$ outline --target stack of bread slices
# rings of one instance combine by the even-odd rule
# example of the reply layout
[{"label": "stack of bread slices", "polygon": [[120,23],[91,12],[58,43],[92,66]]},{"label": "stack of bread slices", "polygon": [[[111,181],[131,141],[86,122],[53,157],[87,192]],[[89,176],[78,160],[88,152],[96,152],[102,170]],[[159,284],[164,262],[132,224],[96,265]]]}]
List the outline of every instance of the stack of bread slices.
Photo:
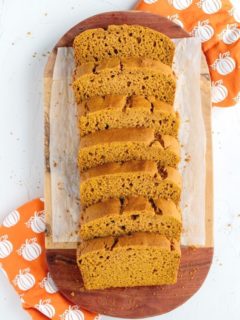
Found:
[{"label": "stack of bread slices", "polygon": [[76,67],[72,84],[78,108],[80,135],[81,135],[78,161],[81,179],[80,194],[82,210],[81,215],[80,236],[81,240],[77,252],[77,261],[80,268],[86,289],[102,289],[112,287],[124,287],[171,284],[176,283],[180,257],[180,240],[182,225],[179,203],[181,192],[181,176],[177,168],[180,158],[180,147],[178,139],[179,117],[173,107],[176,85],[176,81],[172,68],[174,52],[174,44],[167,36],[151,29],[139,26],[113,25],[105,29],[91,29],[83,32],[76,37],[73,44]]}]

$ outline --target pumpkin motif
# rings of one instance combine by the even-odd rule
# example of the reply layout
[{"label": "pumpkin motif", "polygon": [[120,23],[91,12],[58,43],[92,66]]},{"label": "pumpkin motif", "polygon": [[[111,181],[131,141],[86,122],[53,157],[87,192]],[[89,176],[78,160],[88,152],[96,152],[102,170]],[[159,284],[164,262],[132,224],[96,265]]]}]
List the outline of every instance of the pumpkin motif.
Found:
[{"label": "pumpkin motif", "polygon": [[20,215],[18,211],[17,210],[13,210],[15,211],[10,212],[5,218],[3,221],[3,226],[9,228],[15,225],[19,222],[20,218]]},{"label": "pumpkin motif", "polygon": [[223,81],[222,80],[218,80],[220,81],[212,82],[211,93],[212,97],[212,101],[213,103],[217,103],[221,102],[227,97],[228,93],[228,92],[227,88],[223,85]]},{"label": "pumpkin motif", "polygon": [[45,215],[44,211],[39,211],[41,212],[34,212],[34,216],[31,217],[26,224],[28,228],[31,228],[33,232],[37,233],[41,233],[45,231],[46,227],[45,222]]},{"label": "pumpkin motif", "polygon": [[207,41],[211,39],[212,38],[214,34],[214,30],[210,24],[209,26],[209,20],[205,20],[203,21],[199,21],[192,31],[192,35],[195,37],[200,38],[200,39],[202,43]]},{"label": "pumpkin motif", "polygon": [[221,0],[199,0],[201,1],[197,3],[198,7],[202,9],[206,14],[212,14],[217,12],[221,9],[222,5],[222,4]]},{"label": "pumpkin motif", "polygon": [[230,73],[235,69],[236,65],[236,63],[234,59],[230,56],[230,52],[227,52],[222,54],[220,52],[219,56],[214,62],[211,66],[213,70],[216,70],[219,74],[224,75],[226,75]]},{"label": "pumpkin motif", "polygon": [[19,289],[23,291],[26,291],[32,288],[35,284],[35,277],[30,273],[30,269],[28,267],[27,269],[21,270],[19,270],[19,274],[14,278],[13,283],[18,286]]},{"label": "pumpkin motif", "polygon": [[240,24],[240,12],[239,8],[235,7],[232,8],[232,9],[228,11],[231,16],[233,16],[233,18],[237,21],[235,22],[239,22]]},{"label": "pumpkin motif", "polygon": [[231,44],[239,40],[240,36],[240,29],[238,29],[237,24],[228,24],[226,28],[226,29],[223,30],[219,36],[220,39],[226,44]]},{"label": "pumpkin motif", "polygon": [[167,16],[168,19],[181,27],[184,28],[183,22],[180,20],[179,19],[179,15],[177,14],[171,16]]},{"label": "pumpkin motif", "polygon": [[4,235],[0,237],[0,258],[5,258],[9,256],[12,252],[13,251],[13,247],[12,243],[8,240],[8,236],[6,235]]},{"label": "pumpkin motif", "polygon": [[145,0],[143,1],[147,4],[152,4],[158,1],[159,0]]},{"label": "pumpkin motif", "polygon": [[2,271],[2,272],[7,279],[8,279],[8,276],[1,263],[0,264],[0,271]]},{"label": "pumpkin motif", "polygon": [[175,9],[179,10],[183,10],[187,8],[192,4],[192,0],[169,0],[170,5],[172,5]]},{"label": "pumpkin motif", "polygon": [[54,317],[55,313],[55,308],[51,305],[51,301],[50,299],[44,300],[41,299],[34,307],[42,313],[47,317],[51,319]]},{"label": "pumpkin motif", "polygon": [[65,311],[61,316],[60,314],[60,318],[63,320],[84,320],[84,315],[78,308],[78,306],[68,306],[70,307],[66,310]]},{"label": "pumpkin motif", "polygon": [[52,294],[56,293],[58,290],[49,272],[46,277],[41,281],[40,286],[40,287],[45,289],[47,293]]},{"label": "pumpkin motif", "polygon": [[24,259],[28,261],[32,261],[38,258],[40,255],[42,251],[41,246],[35,241],[37,241],[36,238],[31,238],[33,239],[26,239],[25,243],[21,246],[21,248],[17,251],[19,255],[21,255]]},{"label": "pumpkin motif", "polygon": [[237,103],[240,102],[240,92],[238,92],[237,96],[232,99]]}]

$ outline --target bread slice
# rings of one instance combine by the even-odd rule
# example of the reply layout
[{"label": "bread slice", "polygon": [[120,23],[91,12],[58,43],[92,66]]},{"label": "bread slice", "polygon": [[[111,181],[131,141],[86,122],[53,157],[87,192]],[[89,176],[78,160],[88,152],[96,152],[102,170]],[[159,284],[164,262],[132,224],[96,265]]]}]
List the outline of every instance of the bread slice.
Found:
[{"label": "bread slice", "polygon": [[84,101],[78,105],[80,134],[82,136],[102,130],[114,128],[140,127],[153,128],[156,133],[164,135],[178,136],[179,123],[180,121],[179,116],[172,106],[165,103],[152,97],[134,96],[127,98],[126,96],[116,95],[109,95],[104,97],[96,96]]},{"label": "bread slice", "polygon": [[176,204],[179,201],[181,192],[181,175],[176,169],[169,167],[162,169],[158,169],[157,164],[152,161],[130,161],[122,163],[110,163],[100,166],[92,168],[81,174],[80,194],[82,206],[87,207],[95,203],[106,200],[110,198],[116,198],[132,196],[143,196],[149,199],[159,199],[157,198],[172,199]]},{"label": "bread slice", "polygon": [[158,99],[167,103],[173,105],[176,86],[176,80],[172,70],[170,67],[160,62],[145,58],[118,58],[114,57],[105,60],[100,63],[93,63],[91,62],[78,66],[75,71],[72,85],[77,103],[94,96],[103,96],[111,94],[117,95],[121,94],[129,96],[134,94],[136,95],[153,96]]},{"label": "bread slice", "polygon": [[153,129],[149,128],[123,128],[119,129],[110,129],[97,132],[81,138],[80,143],[80,147],[78,159],[78,164],[81,171],[110,162],[114,162],[136,160],[151,160],[156,161],[159,166],[163,167],[167,166],[176,167],[180,159],[180,146],[178,140],[171,136],[159,136],[155,134]]},{"label": "bread slice", "polygon": [[101,238],[85,241],[80,244],[77,251],[77,262],[83,278],[84,285],[87,290],[102,289],[113,287],[128,287],[139,286],[162,285],[172,284],[176,283],[181,254],[180,249],[179,242],[175,241],[170,241],[162,235],[150,233],[135,233],[131,235],[127,235],[117,238],[111,237]]},{"label": "bread slice", "polygon": [[118,236],[135,232],[154,232],[166,236],[169,240],[174,239],[179,240],[180,238],[182,228],[181,215],[180,211],[172,201],[163,199],[149,200],[141,196],[133,197],[118,199],[117,198],[98,203],[91,206],[84,210],[81,214],[80,237],[84,240],[92,239],[97,237]]},{"label": "bread slice", "polygon": [[75,60],[78,64],[83,64],[81,63],[100,61],[107,58],[117,56],[127,57],[131,56],[140,57],[149,57],[153,59],[159,60],[167,65],[171,66],[173,58],[175,46],[171,39],[159,32],[146,27],[135,25],[111,25],[105,30],[101,28],[87,30],[79,34],[74,40],[73,44]]}]

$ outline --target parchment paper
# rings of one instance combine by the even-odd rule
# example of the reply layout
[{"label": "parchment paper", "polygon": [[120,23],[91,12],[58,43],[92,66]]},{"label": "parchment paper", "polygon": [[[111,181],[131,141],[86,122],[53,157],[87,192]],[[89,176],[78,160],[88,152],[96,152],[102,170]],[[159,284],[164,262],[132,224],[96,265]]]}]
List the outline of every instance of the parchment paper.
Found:
[{"label": "parchment paper", "polygon": [[[201,54],[201,46],[199,40],[194,38],[175,39],[176,49],[173,68],[177,76],[177,88],[175,102],[175,109],[180,113],[181,121],[181,126],[179,138],[182,146],[182,158],[179,168],[183,177],[183,187],[181,205],[184,229],[181,241],[183,245],[205,245],[205,158],[206,140],[203,119],[201,109],[200,78]],[[79,140],[76,117],[77,112],[72,90],[70,86],[74,65],[72,48],[59,48],[54,70],[52,89],[50,113],[50,157],[52,212],[52,232],[53,242],[77,242],[78,238],[80,208],[79,195],[79,176],[77,166],[77,156]]]}]

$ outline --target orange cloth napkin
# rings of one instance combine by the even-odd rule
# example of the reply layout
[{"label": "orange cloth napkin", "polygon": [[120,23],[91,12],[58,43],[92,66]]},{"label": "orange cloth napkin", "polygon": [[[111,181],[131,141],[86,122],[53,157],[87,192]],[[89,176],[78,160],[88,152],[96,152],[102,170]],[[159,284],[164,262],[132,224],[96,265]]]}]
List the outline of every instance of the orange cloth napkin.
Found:
[{"label": "orange cloth napkin", "polygon": [[3,272],[13,285],[16,291],[20,296],[23,307],[31,316],[35,320],[53,319],[70,320],[92,320],[97,318],[96,315],[84,310],[80,310],[77,306],[70,305],[68,301],[60,295],[48,271],[45,257],[44,236],[45,227],[44,210],[44,204],[43,199],[36,199],[11,212],[6,216],[0,229],[0,272]]},{"label": "orange cloth napkin", "polygon": [[224,107],[231,106],[240,101],[240,12],[240,8],[233,7],[229,0],[142,0],[137,3],[136,9],[146,11],[164,16],[183,27],[188,32],[192,35],[200,38],[202,43],[202,47],[207,59],[211,76],[212,84],[212,102],[214,106]]}]

